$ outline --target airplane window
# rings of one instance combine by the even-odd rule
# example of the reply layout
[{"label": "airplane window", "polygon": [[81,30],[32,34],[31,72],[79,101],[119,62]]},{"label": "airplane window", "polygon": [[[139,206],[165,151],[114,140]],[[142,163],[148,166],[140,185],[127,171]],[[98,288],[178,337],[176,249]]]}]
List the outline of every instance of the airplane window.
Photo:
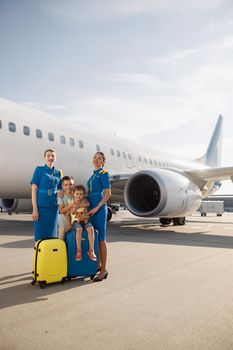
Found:
[{"label": "airplane window", "polygon": [[16,132],[16,127],[15,123],[9,122],[8,127],[10,132]]},{"label": "airplane window", "polygon": [[49,131],[48,136],[49,141],[54,141],[54,135],[51,131],[50,133]]},{"label": "airplane window", "polygon": [[79,146],[80,148],[84,148],[84,144],[83,141],[79,140]]},{"label": "airplane window", "polygon": [[75,146],[75,142],[73,138],[71,138],[69,139],[70,143],[71,146]]},{"label": "airplane window", "polygon": [[36,129],[36,137],[38,138],[42,138],[42,131],[40,129]]},{"label": "airplane window", "polygon": [[147,163],[147,158],[144,157],[144,162]]},{"label": "airplane window", "polygon": [[142,160],[141,156],[138,156],[138,161],[141,162]]},{"label": "airplane window", "polygon": [[99,152],[100,151],[100,147],[97,143],[96,147],[96,151]]},{"label": "airplane window", "polygon": [[128,159],[131,160],[132,158],[132,156],[129,152],[128,154]]},{"label": "airplane window", "polygon": [[117,156],[120,157],[120,152],[121,151],[117,150]]},{"label": "airplane window", "polygon": [[153,160],[149,159],[149,162],[152,166],[152,161]]},{"label": "airplane window", "polygon": [[126,153],[124,151],[123,153],[123,157],[125,160],[126,156]]},{"label": "airplane window", "polygon": [[2,127],[2,121],[0,119],[0,130]]},{"label": "airplane window", "polygon": [[112,148],[110,149],[111,155],[115,156],[114,155],[114,150]]},{"label": "airplane window", "polygon": [[25,127],[24,125],[23,130],[24,135],[29,136],[30,134],[30,128],[26,126]]},{"label": "airplane window", "polygon": [[64,136],[62,135],[61,134],[60,139],[61,144],[65,144],[66,142],[66,140]]}]

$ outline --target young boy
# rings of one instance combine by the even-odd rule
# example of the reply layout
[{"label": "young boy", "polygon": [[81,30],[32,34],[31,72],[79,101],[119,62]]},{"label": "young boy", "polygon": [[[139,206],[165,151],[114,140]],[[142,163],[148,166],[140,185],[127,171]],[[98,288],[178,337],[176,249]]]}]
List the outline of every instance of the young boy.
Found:
[{"label": "young boy", "polygon": [[58,231],[58,238],[65,240],[65,233],[67,230],[66,214],[70,209],[74,200],[73,194],[74,186],[74,181],[72,177],[70,176],[64,176],[62,179],[62,183],[63,197],[58,197],[59,212]]},{"label": "young boy", "polygon": [[89,249],[88,254],[91,260],[96,261],[97,259],[94,250],[94,229],[92,225],[89,221],[88,208],[90,204],[86,198],[84,198],[85,192],[85,188],[81,185],[77,185],[74,190],[74,201],[70,209],[66,213],[67,225],[68,229],[71,229],[73,224],[73,228],[76,230],[76,234],[77,252],[75,258],[78,261],[82,260],[82,254],[81,245],[83,225],[87,231],[88,235],[89,245]]}]

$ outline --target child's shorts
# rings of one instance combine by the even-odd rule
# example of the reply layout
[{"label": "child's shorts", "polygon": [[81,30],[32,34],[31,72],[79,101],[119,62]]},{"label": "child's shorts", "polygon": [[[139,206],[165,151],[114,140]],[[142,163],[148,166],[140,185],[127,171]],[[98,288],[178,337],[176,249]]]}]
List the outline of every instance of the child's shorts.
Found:
[{"label": "child's shorts", "polygon": [[76,221],[73,223],[73,227],[76,231],[77,228],[82,228],[83,230],[83,226],[87,231],[88,228],[93,227],[91,223],[89,222],[85,223],[87,224],[83,223],[83,224]]}]

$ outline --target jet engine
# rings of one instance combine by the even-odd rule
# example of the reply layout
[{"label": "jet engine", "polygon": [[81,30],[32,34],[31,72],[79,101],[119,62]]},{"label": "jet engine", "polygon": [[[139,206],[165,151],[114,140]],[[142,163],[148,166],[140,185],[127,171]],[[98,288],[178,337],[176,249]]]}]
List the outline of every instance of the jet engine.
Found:
[{"label": "jet engine", "polygon": [[151,169],[149,170],[142,170],[133,175],[128,181],[125,188],[124,195],[125,202],[130,212],[136,216],[145,217],[165,217],[170,218],[177,217],[183,217],[192,213],[200,207],[202,198],[201,192],[198,186],[193,183],[190,179],[183,174],[169,169]]},{"label": "jet engine", "polygon": [[0,199],[0,208],[2,208],[2,210],[9,213],[10,214],[14,212],[19,213],[19,212],[24,213],[32,212],[32,204],[31,199]]}]

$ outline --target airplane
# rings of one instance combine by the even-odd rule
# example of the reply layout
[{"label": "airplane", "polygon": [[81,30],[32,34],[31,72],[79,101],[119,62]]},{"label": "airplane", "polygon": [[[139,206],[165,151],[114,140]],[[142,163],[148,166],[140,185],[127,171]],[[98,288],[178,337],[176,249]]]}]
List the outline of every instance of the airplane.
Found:
[{"label": "airplane", "polygon": [[204,156],[195,160],[189,160],[164,153],[122,138],[98,131],[88,130],[78,123],[55,117],[49,114],[0,98],[0,160],[1,168],[0,191],[0,207],[8,213],[30,211],[32,207],[31,202],[31,190],[30,181],[35,167],[43,164],[43,153],[45,149],[51,148],[55,150],[57,155],[56,168],[62,169],[64,175],[73,175],[76,184],[80,183],[86,185],[87,180],[93,172],[92,157],[96,151],[104,151],[107,161],[105,167],[109,172],[111,181],[112,193],[109,203],[109,220],[111,217],[111,206],[115,203],[125,203],[129,211],[137,217],[157,217],[162,225],[169,225],[172,221],[174,225],[184,225],[186,216],[190,215],[200,207],[202,200],[219,189],[222,180],[231,179],[233,182],[233,167],[220,167],[222,146],[222,127],[223,119],[220,115]]}]

